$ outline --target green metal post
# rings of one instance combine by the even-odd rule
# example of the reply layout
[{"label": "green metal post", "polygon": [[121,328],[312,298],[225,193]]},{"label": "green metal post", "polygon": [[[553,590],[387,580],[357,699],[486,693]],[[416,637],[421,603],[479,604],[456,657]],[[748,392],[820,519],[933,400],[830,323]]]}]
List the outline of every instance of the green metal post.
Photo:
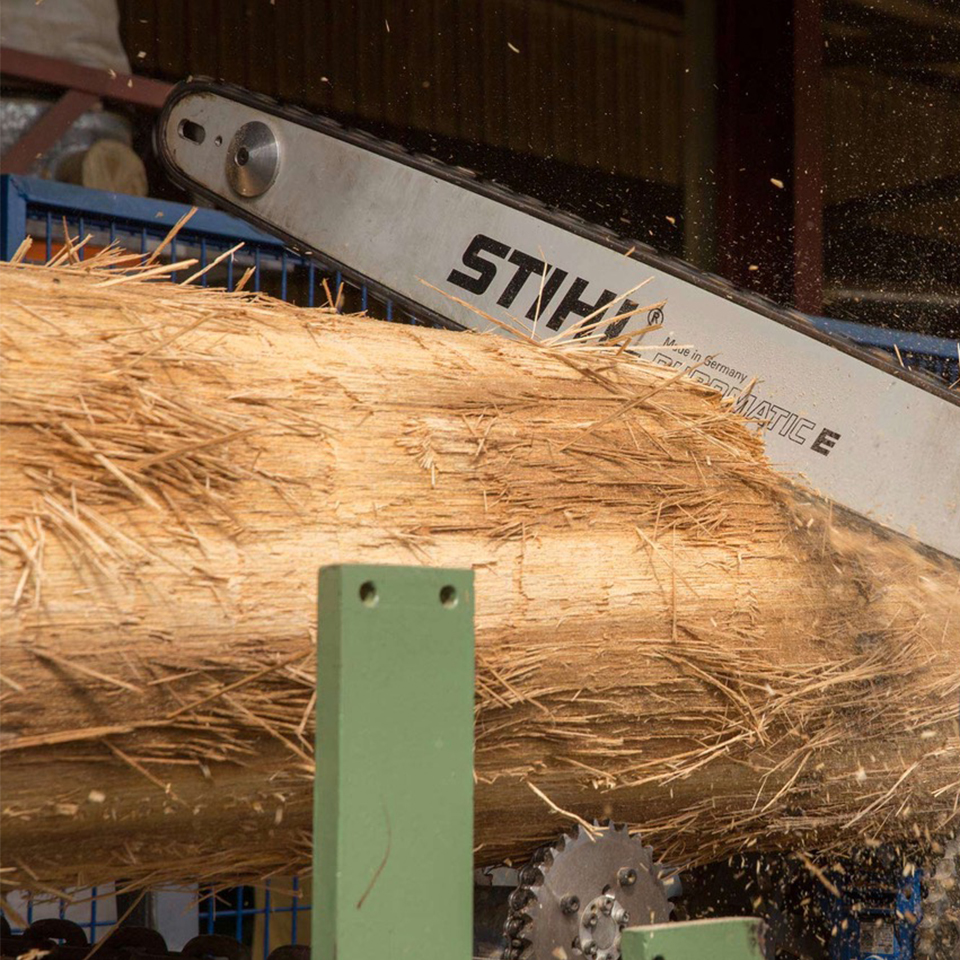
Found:
[{"label": "green metal post", "polygon": [[473,575],[471,571],[381,566],[352,565],[322,568],[319,579],[317,737],[314,825],[314,898],[312,916],[312,949],[315,960],[374,960],[414,956],[419,960],[466,960],[472,953],[473,721],[474,688]]},{"label": "green metal post", "polygon": [[733,918],[709,919],[631,928],[622,931],[621,954],[622,960],[763,960],[764,956],[761,919],[737,917]]}]

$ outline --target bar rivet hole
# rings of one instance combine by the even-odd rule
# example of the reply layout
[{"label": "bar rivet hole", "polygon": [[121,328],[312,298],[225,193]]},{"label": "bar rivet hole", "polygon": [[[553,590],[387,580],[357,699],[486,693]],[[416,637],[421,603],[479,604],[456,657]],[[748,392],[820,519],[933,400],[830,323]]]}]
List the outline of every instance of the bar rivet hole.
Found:
[{"label": "bar rivet hole", "polygon": [[178,133],[182,138],[198,144],[203,144],[206,134],[205,128],[201,125],[188,119],[182,119],[178,127]]}]

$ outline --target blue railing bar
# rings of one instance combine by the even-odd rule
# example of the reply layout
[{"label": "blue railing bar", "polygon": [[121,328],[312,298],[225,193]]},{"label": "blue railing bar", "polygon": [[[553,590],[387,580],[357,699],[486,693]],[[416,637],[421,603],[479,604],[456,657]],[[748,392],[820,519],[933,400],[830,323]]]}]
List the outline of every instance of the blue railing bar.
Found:
[{"label": "blue railing bar", "polygon": [[895,345],[901,352],[910,351],[944,358],[948,360],[957,360],[958,341],[934,336],[893,329],[883,328],[860,323],[818,316],[810,316],[811,321],[824,332],[843,336],[865,346],[874,346],[893,350]]},{"label": "blue railing bar", "polygon": [[243,915],[242,906],[243,888],[236,888],[234,892],[236,899],[235,922],[235,929],[234,936],[238,941],[242,941],[243,925]]},{"label": "blue railing bar", "polygon": [[299,878],[294,875],[292,884],[294,896],[291,902],[291,941],[294,945],[298,943],[298,923],[299,901]]},{"label": "blue railing bar", "polygon": [[[256,916],[262,913],[265,908],[259,907],[245,907],[240,910],[220,908],[217,912],[216,916],[220,918],[235,917],[239,914],[245,917],[250,916]],[[283,907],[271,906],[271,912],[276,913],[289,913],[295,911],[301,912],[310,909],[310,905],[297,907],[291,906]],[[202,917],[208,916],[206,912],[201,911],[199,915]]]},{"label": "blue railing bar", "polygon": [[7,260],[13,257],[19,245],[27,234],[26,228],[27,220],[27,204],[26,200],[9,177],[4,176],[0,182],[0,204],[3,208],[2,219],[2,230],[0,230],[0,258]]},{"label": "blue railing bar", "polygon": [[265,889],[263,913],[264,917],[263,924],[264,924],[263,939],[263,958],[266,960],[269,953],[270,939],[271,896],[271,891],[269,881],[268,881]]},{"label": "blue railing bar", "polygon": [[[1,179],[5,205],[14,200],[25,209],[26,204],[49,206],[73,215],[88,214],[138,223],[158,223],[158,228],[170,227],[191,208],[186,204],[133,196],[88,188],[32,177],[5,174]],[[210,238],[220,238],[233,244],[240,241],[270,245],[279,249],[285,245],[281,240],[221,211],[199,208],[189,222],[190,232],[206,234]],[[7,253],[5,246],[2,259],[8,259],[16,251],[15,247]],[[25,233],[24,219],[22,237]]]}]

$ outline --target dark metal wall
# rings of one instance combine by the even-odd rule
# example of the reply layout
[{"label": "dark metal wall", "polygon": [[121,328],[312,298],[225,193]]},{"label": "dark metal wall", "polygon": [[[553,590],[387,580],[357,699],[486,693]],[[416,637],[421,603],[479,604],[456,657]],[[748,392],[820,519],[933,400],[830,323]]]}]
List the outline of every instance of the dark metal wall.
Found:
[{"label": "dark metal wall", "polygon": [[515,187],[678,251],[682,245],[681,130],[683,71],[682,4],[677,0],[393,0],[203,0],[120,0],[123,41],[139,71],[169,80],[205,74],[343,118],[506,182]]},{"label": "dark metal wall", "polygon": [[955,331],[960,289],[958,266],[960,149],[960,16],[944,4],[904,0],[499,0],[119,0],[125,45],[138,72],[169,80],[208,74],[334,116],[504,183],[727,275],[737,282],[816,313],[826,309],[852,319],[882,320],[933,332]]},{"label": "dark metal wall", "polygon": [[824,0],[824,169],[825,313],[960,339],[960,6],[956,3],[911,3],[904,0]]},{"label": "dark metal wall", "polygon": [[718,75],[717,246],[718,272],[744,287],[755,289],[782,302],[791,301],[793,291],[794,138],[793,41],[792,17],[795,0],[767,0],[759,7],[736,0],[717,0]]},{"label": "dark metal wall", "polygon": [[357,0],[348,4],[323,0],[257,0],[197,2],[186,0],[122,0],[123,34],[141,71],[175,80],[192,73],[212,75],[319,110],[341,113],[587,166],[598,165],[623,174],[676,185],[680,179],[679,121],[682,77],[681,14],[625,0],[586,4],[570,0]]}]

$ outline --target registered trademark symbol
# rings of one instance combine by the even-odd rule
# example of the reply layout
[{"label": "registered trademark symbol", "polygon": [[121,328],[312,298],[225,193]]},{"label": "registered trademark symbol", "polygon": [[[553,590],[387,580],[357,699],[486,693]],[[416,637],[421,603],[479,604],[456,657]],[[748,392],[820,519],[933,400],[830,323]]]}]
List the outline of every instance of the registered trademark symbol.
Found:
[{"label": "registered trademark symbol", "polygon": [[661,324],[664,316],[662,308],[657,307],[649,311],[647,317],[647,324],[650,325]]}]

